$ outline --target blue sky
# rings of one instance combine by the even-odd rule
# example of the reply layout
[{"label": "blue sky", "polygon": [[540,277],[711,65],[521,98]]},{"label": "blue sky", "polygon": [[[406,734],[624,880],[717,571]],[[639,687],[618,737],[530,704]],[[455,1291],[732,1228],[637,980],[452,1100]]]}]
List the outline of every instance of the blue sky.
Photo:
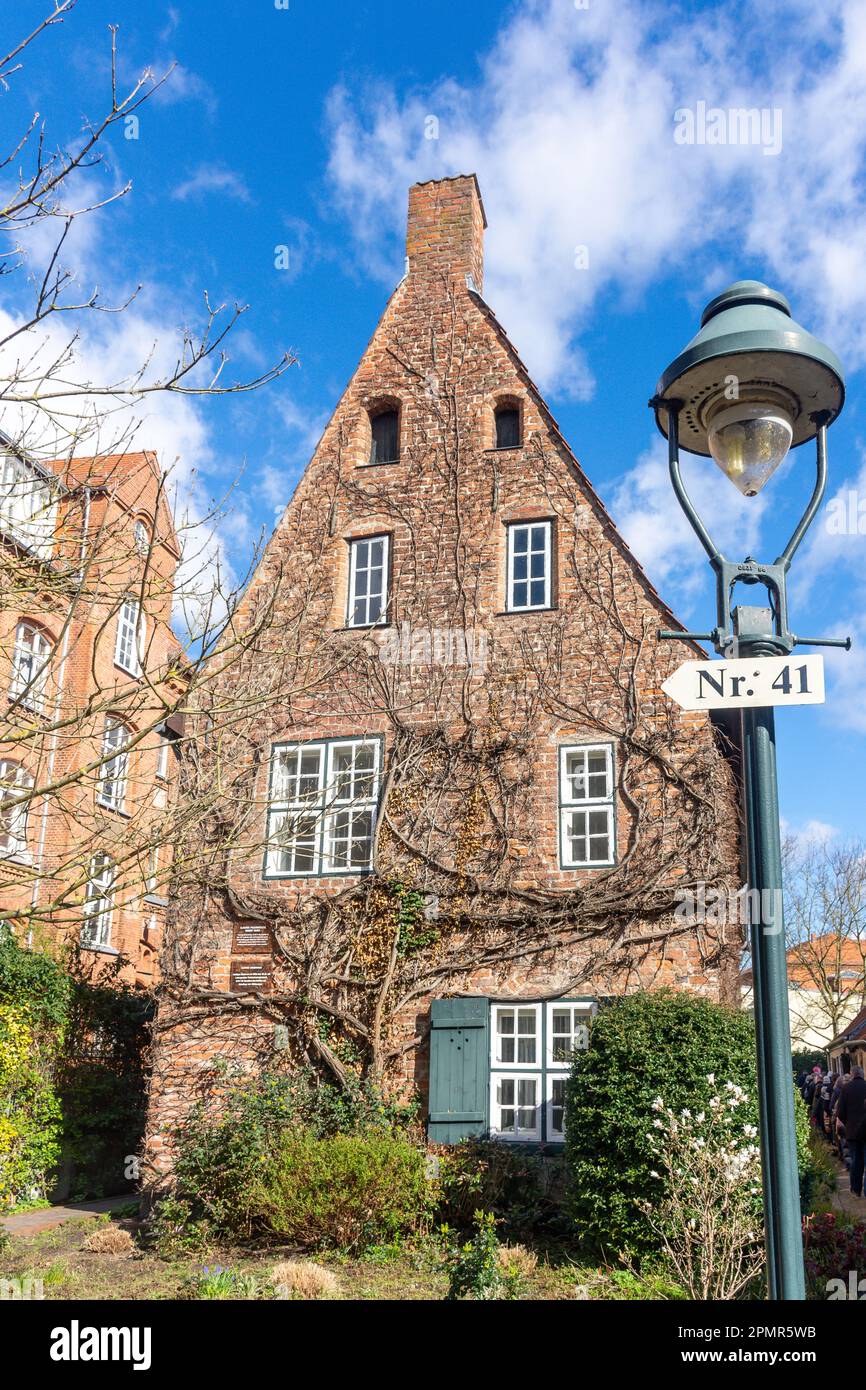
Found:
[{"label": "blue sky", "polygon": [[[301,362],[262,393],[224,400],[150,402],[137,435],[203,494],[220,495],[242,469],[224,542],[236,569],[287,499],[402,270],[406,190],[418,178],[477,171],[488,214],[485,293],[529,366],[583,465],[660,589],[685,621],[704,627],[714,611],[709,571],[669,492],[662,445],[646,405],[661,370],[694,333],[705,301],[733,278],[763,278],[789,295],[797,318],[835,347],[848,371],[848,404],[830,433],[831,494],[854,492],[866,525],[866,179],[866,15],[856,0],[762,0],[762,5],[553,0],[428,4],[334,0],[245,1],[81,0],[66,24],[42,36],[3,100],[6,130],[38,108],[58,139],[101,111],[108,82],[109,23],[117,23],[122,78],[177,64],[172,78],[141,111],[137,140],[115,131],[106,164],[83,181],[105,193],[132,179],[132,192],[73,237],[68,256],[84,282],[98,281],[110,296],[144,284],[132,314],[83,328],[83,353],[97,364],[131,361],[153,339],[170,356],[182,325],[200,317],[201,294],[251,305],[236,336],[231,372],[251,377],[291,347]],[[855,517],[847,534],[834,534],[819,520],[794,572],[792,624],[796,632],[854,635],[854,652],[829,659],[827,706],[786,711],[779,718],[782,811],[790,829],[800,833],[860,835],[866,755],[866,542]],[[812,453],[800,449],[757,500],[745,502],[708,462],[693,462],[689,477],[731,555],[774,558],[811,486]],[[675,113],[698,105],[777,111],[781,146],[675,143]],[[49,8],[45,0],[17,0],[14,34]],[[288,246],[288,270],[274,267],[279,246]]]}]

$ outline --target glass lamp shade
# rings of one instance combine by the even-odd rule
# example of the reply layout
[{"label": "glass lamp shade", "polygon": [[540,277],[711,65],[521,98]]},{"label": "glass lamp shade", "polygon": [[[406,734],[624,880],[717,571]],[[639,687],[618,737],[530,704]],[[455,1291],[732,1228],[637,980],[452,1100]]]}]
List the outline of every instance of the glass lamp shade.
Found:
[{"label": "glass lamp shade", "polygon": [[726,475],[745,496],[756,496],[784,459],[790,449],[793,435],[793,424],[789,415],[778,406],[749,402],[740,402],[718,412],[710,423],[707,434],[708,446],[712,457]]}]

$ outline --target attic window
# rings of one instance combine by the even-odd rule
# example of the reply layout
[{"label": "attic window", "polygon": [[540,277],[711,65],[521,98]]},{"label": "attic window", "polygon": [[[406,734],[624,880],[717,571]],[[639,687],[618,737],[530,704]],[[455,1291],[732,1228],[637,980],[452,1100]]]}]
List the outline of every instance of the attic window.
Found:
[{"label": "attic window", "polygon": [[495,414],[496,436],[496,449],[520,447],[520,412],[518,408],[512,405],[503,405],[496,409]]},{"label": "attic window", "polygon": [[399,411],[395,409],[386,409],[371,416],[371,441],[370,464],[385,464],[399,462]]}]

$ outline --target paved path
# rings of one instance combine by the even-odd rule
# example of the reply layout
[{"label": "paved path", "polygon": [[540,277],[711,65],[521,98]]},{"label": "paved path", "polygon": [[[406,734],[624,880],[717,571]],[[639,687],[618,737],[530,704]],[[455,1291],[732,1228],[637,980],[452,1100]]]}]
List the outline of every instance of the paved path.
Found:
[{"label": "paved path", "polygon": [[850,1190],[850,1181],[847,1169],[834,1156],[834,1160],[837,1171],[837,1186],[833,1201],[837,1209],[855,1217],[862,1221],[866,1221],[866,1199],[855,1197]]},{"label": "paved path", "polygon": [[72,1220],[76,1220],[126,1208],[133,1202],[138,1200],[134,1194],[122,1195],[78,1203],[63,1204],[0,1218],[0,1224],[9,1234],[20,1235],[31,1235],[51,1228]]}]

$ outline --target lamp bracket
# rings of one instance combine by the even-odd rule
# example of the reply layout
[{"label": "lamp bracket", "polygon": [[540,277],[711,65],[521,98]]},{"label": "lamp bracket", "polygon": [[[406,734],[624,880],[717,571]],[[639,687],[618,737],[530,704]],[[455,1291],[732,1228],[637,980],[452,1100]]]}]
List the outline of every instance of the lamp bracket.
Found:
[{"label": "lamp bracket", "polygon": [[[823,499],[827,477],[826,432],[830,417],[829,411],[816,412],[811,418],[816,427],[816,483],[811,497],[787,545],[773,563],[762,563],[749,556],[742,562],[728,561],[709,533],[686,490],[680,467],[678,419],[684,404],[681,400],[654,397],[649,403],[653,409],[665,408],[668,418],[669,471],[674,491],[687,518],[706,552],[716,577],[717,625],[711,632],[703,634],[660,632],[659,636],[666,640],[710,640],[719,654],[729,658],[742,646],[757,655],[787,655],[798,645],[850,645],[850,639],[798,639],[788,626],[787,574],[793,558]],[[749,607],[738,611],[732,603],[734,589],[739,583],[764,586],[768,595],[769,607]],[[745,614],[751,614],[749,631],[741,630]]]}]

